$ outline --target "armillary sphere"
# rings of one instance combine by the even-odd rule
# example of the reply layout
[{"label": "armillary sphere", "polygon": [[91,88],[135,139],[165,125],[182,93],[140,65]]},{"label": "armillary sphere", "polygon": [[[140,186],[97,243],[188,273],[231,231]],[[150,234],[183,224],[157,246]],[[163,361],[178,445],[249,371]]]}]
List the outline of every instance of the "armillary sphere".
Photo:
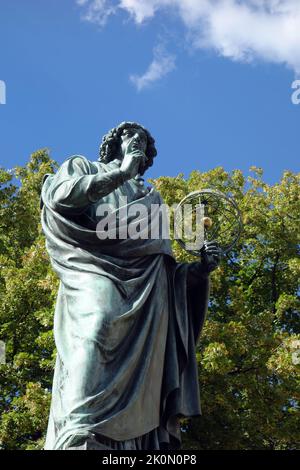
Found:
[{"label": "armillary sphere", "polygon": [[242,230],[242,224],[241,215],[235,200],[218,190],[212,189],[205,189],[192,192],[182,199],[176,208],[174,213],[175,231],[175,236],[179,244],[188,252],[196,256],[201,256],[201,249],[190,249],[191,238],[185,238],[185,230],[178,236],[177,227],[184,226],[187,222],[195,235],[199,229],[199,219],[202,226],[203,240],[210,241],[216,241],[224,254],[230,251],[237,242]]}]

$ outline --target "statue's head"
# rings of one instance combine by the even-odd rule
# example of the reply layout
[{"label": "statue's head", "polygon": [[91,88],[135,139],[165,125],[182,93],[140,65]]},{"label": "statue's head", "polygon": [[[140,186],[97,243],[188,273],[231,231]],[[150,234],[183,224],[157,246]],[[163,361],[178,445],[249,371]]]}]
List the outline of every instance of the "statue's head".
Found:
[{"label": "statue's head", "polygon": [[133,122],[123,122],[115,128],[111,129],[102,139],[99,152],[99,162],[107,163],[117,158],[122,159],[123,157],[122,147],[122,143],[124,135],[128,136],[128,133],[132,133],[133,136],[135,130],[144,131],[142,132],[146,137],[146,145],[145,154],[147,158],[146,163],[144,167],[141,171],[141,174],[144,174],[147,169],[153,164],[153,160],[157,153],[155,146],[155,141],[148,130],[141,125],[137,123]]}]

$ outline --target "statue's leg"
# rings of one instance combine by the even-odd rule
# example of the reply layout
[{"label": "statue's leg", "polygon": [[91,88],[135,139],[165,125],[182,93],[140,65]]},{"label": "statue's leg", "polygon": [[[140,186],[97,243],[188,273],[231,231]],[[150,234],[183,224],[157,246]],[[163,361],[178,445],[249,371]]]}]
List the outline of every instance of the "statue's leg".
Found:
[{"label": "statue's leg", "polygon": [[100,379],[97,373],[98,369],[97,364],[100,364],[100,353],[98,344],[93,339],[82,339],[74,340],[74,349],[72,355],[72,363],[73,367],[68,370],[68,377],[64,392],[64,397],[68,404],[67,408],[70,410],[77,410],[80,405],[87,397],[91,397],[97,393],[98,385]]},{"label": "statue's leg", "polygon": [[[87,397],[91,397],[99,393],[99,385],[101,381],[101,369],[103,349],[101,346],[103,339],[106,340],[106,331],[105,326],[113,317],[119,313],[122,301],[121,296],[113,281],[103,276],[85,275],[80,276],[81,292],[76,284],[65,287],[64,292],[67,303],[67,310],[60,314],[60,318],[65,320],[57,334],[61,333],[60,344],[65,353],[62,361],[66,370],[64,397],[68,403],[68,410],[76,410],[81,402],[85,401]],[[57,321],[57,331],[60,326]]]},{"label": "statue's leg", "polygon": [[[80,281],[72,278],[68,285],[64,285],[60,307],[57,312],[56,321],[56,338],[58,354],[58,359],[56,369],[56,379],[53,390],[53,413],[56,433],[52,440],[59,448],[63,449],[77,447],[79,451],[82,446],[88,448],[94,447],[110,449],[110,446],[96,440],[87,432],[93,433],[93,414],[97,415],[98,402],[97,397],[103,388],[103,357],[102,338],[106,339],[106,330],[102,332],[103,322],[105,326],[113,316],[119,312],[119,306],[121,302],[119,291],[110,279],[97,276],[85,275],[80,277],[81,292],[76,284]],[[81,434],[85,428],[85,435]],[[70,282],[74,280],[74,285]]]}]

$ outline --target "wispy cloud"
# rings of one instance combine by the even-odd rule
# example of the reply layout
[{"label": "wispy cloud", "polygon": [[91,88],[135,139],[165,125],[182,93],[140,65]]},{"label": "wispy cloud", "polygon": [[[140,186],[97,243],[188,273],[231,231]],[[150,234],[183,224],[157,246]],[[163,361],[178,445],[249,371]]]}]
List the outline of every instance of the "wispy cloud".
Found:
[{"label": "wispy cloud", "polygon": [[76,2],[80,7],[84,7],[83,14],[82,12],[81,18],[86,21],[94,23],[99,25],[104,26],[110,16],[116,13],[118,7],[109,0],[76,0]]},{"label": "wispy cloud", "polygon": [[115,14],[120,10],[126,11],[136,23],[140,24],[152,18],[160,12],[172,10],[179,16],[186,27],[191,46],[196,49],[213,49],[220,55],[236,61],[248,62],[252,60],[259,60],[286,65],[300,75],[300,0],[114,0],[76,0],[85,10],[85,19],[103,24],[111,14]]},{"label": "wispy cloud", "polygon": [[141,75],[131,75],[130,80],[136,87],[138,91],[140,91],[150,86],[155,82],[159,80],[165,76],[172,71],[175,67],[175,56],[167,53],[162,46],[158,46],[158,47],[154,49],[154,55],[153,59],[145,73]]}]

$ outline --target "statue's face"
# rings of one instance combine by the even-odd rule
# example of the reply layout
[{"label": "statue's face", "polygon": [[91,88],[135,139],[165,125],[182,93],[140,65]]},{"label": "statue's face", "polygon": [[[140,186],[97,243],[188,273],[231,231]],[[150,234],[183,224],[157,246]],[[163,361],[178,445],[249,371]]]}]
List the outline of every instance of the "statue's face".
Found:
[{"label": "statue's face", "polygon": [[140,150],[144,152],[145,153],[147,146],[147,136],[145,132],[140,128],[128,128],[123,130],[123,132],[121,136],[121,151],[122,157],[124,157],[128,145],[131,140],[133,139],[135,148]]}]

